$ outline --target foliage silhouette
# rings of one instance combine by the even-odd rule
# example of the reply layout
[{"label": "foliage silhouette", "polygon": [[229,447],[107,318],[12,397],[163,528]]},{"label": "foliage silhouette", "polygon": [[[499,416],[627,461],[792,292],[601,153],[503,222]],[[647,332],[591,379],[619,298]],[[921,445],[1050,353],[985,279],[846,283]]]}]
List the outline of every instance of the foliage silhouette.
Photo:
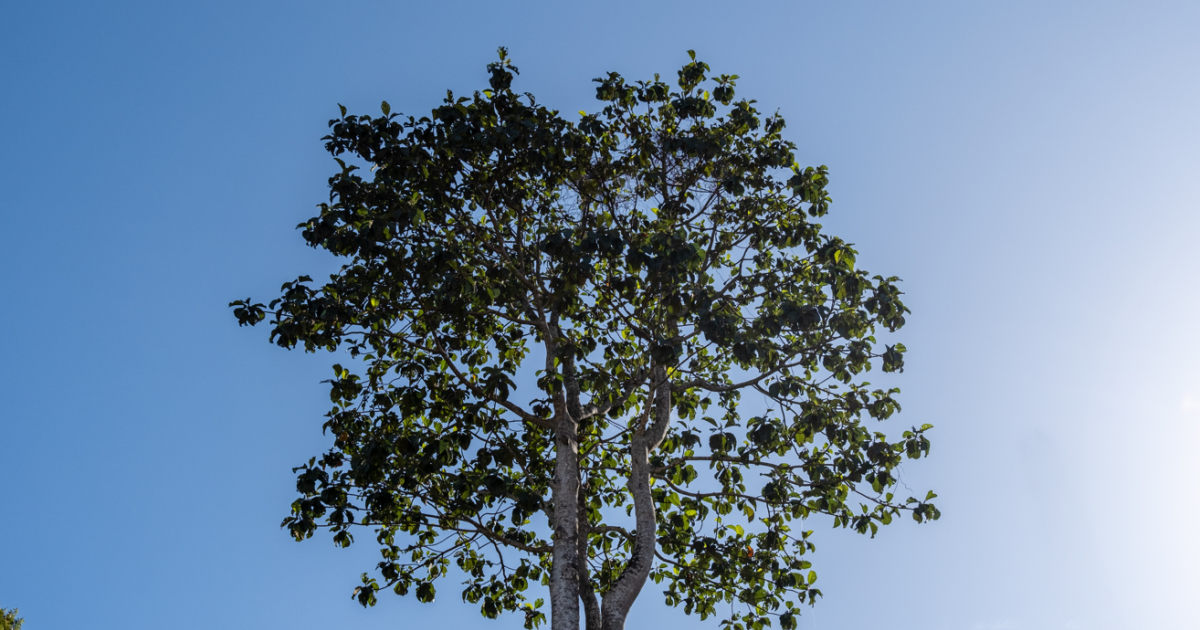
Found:
[{"label": "foliage silhouette", "polygon": [[[284,524],[299,541],[326,527],[337,545],[350,546],[355,528],[371,529],[383,559],[354,592],[361,604],[373,605],[384,588],[432,602],[436,583],[455,565],[468,577],[462,596],[492,618],[505,611],[522,611],[528,628],[544,622],[543,600],[525,597],[533,582],[549,586],[552,628],[620,629],[647,579],[662,586],[667,603],[708,619],[722,602],[740,602],[722,621],[732,628],[761,628],[775,616],[783,629],[795,628],[798,605],[819,596],[810,562],[811,533],[796,526],[812,514],[870,535],[904,511],[918,521],[938,518],[932,495],[895,499],[896,466],[928,453],[927,424],[892,440],[864,424],[898,412],[897,390],[872,389],[862,378],[875,364],[885,372],[902,371],[904,345],[879,345],[875,333],[900,329],[907,311],[894,277],[872,276],[855,267],[855,250],[812,221],[828,212],[827,169],[798,166],[780,115],[762,116],[751,101],[735,99],[736,75],[715,75],[692,52],[674,87],[661,80],[629,82],[615,73],[597,80],[602,110],[572,122],[511,87],[516,70],[503,50],[489,68],[489,88],[464,98],[451,95],[427,117],[403,117],[383,102],[380,116],[340,114],[324,142],[340,168],[329,180],[330,199],[302,228],[305,242],[348,260],[323,286],[304,276],[283,285],[281,297],[266,305],[247,299],[230,304],[241,325],[270,320],[271,340],[282,347],[346,353],[328,384],[333,405],[325,424],[333,448],[296,469],[300,494]],[[752,395],[755,414],[741,412],[746,394]]]}]

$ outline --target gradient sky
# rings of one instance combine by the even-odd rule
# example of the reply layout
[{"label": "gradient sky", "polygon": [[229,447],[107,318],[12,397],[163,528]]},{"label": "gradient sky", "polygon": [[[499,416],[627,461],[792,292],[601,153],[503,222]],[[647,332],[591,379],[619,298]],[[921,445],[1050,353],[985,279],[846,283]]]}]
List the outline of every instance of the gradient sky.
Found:
[{"label": "gradient sky", "polygon": [[[445,585],[433,605],[388,595],[366,611],[349,599],[358,575],[377,561],[372,548],[338,550],[326,538],[296,544],[278,526],[294,496],[292,468],[320,451],[330,356],[284,351],[267,343],[264,329],[239,329],[225,303],[248,296],[270,299],[285,279],[330,272],[334,260],[305,247],[294,225],[311,216],[334,169],[319,140],[338,105],[373,114],[385,98],[395,111],[423,115],[451,89],[464,94],[486,86],[485,66],[504,44],[522,71],[516,86],[563,112],[596,111],[592,78],[614,69],[629,78],[672,77],[691,48],[718,73],[740,74],[739,93],[785,115],[801,163],[830,166],[834,204],[825,226],[858,247],[860,267],[901,278],[913,313],[900,338],[909,349],[901,413],[886,424],[891,431],[934,423],[932,458],[904,464],[904,482],[939,492],[942,521],[890,525],[874,541],[814,520],[822,600],[801,619],[801,629],[958,630],[1196,628],[1200,622],[1197,464],[1200,451],[1200,214],[1200,4],[1192,2],[508,2],[208,2],[7,2],[0,6],[0,283],[0,606],[20,608],[30,630],[401,627],[521,628],[517,616],[489,622]],[[715,629],[663,606],[650,583],[630,616],[630,630],[672,623]]]}]

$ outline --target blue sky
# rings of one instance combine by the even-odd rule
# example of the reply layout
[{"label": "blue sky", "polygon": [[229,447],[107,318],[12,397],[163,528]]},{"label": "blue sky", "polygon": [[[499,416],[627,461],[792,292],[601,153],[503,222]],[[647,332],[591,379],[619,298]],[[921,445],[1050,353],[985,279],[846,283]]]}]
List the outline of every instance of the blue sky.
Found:
[{"label": "blue sky", "polygon": [[[31,630],[102,628],[421,627],[520,628],[517,617],[490,622],[448,593],[429,606],[391,596],[365,611],[349,599],[358,574],[375,564],[370,549],[340,550],[324,539],[296,545],[278,526],[293,496],[291,468],[326,446],[320,428],[330,356],[286,352],[266,343],[264,330],[238,329],[225,303],[249,296],[269,299],[284,279],[329,272],[334,261],[305,247],[293,226],[311,215],[333,170],[319,140],[338,103],[370,113],[386,98],[394,110],[421,115],[451,89],[466,94],[485,85],[484,67],[504,44],[522,71],[518,86],[561,111],[596,110],[591,79],[613,69],[633,78],[672,76],[692,48],[717,71],[740,74],[739,93],[785,115],[802,163],[830,165],[834,204],[827,228],[857,245],[862,268],[902,277],[913,314],[901,337],[909,350],[901,413],[891,428],[933,423],[933,458],[905,466],[906,484],[937,489],[944,518],[933,525],[894,524],[872,540],[814,523],[822,601],[801,620],[803,630],[883,626],[899,629],[1193,628],[1200,613],[1195,477],[1200,431],[1200,246],[1200,37],[1200,6],[1193,3],[1021,2],[998,3],[616,2],[581,4],[540,2],[6,3],[0,9],[1,328],[7,332],[0,359],[0,606],[19,606]],[[663,608],[650,585],[635,608],[630,629],[686,622],[681,612]]]}]

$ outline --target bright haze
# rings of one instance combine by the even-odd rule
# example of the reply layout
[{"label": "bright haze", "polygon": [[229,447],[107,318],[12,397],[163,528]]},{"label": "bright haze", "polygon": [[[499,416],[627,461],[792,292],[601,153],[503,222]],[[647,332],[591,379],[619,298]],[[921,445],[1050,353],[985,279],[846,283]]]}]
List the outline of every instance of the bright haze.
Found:
[{"label": "bright haze", "polygon": [[[880,427],[893,435],[913,425],[934,424],[932,457],[903,466],[907,486],[937,490],[940,522],[886,526],[874,540],[812,520],[822,600],[799,620],[801,629],[961,630],[1195,628],[1200,611],[1195,483],[1200,442],[1200,41],[1197,3],[713,2],[576,3],[208,2],[181,7],[160,3],[8,2],[0,10],[0,188],[0,305],[0,607],[19,607],[31,630],[131,628],[521,628],[520,617],[486,621],[447,584],[432,605],[390,595],[366,610],[349,597],[359,575],[377,562],[371,544],[340,551],[322,537],[297,545],[278,527],[295,495],[292,469],[330,444],[320,430],[332,357],[271,347],[263,329],[239,329],[225,304],[239,298],[271,299],[285,279],[333,272],[338,261],[305,247],[294,226],[314,214],[335,167],[319,141],[339,105],[375,116],[383,99],[402,114],[425,115],[451,90],[464,95],[486,87],[485,65],[506,45],[521,73],[514,86],[570,117],[599,108],[591,79],[615,70],[630,79],[673,78],[691,49],[717,73],[740,74],[738,94],[786,117],[801,165],[829,165],[834,203],[825,227],[856,246],[863,269],[901,277],[912,315],[897,338],[909,348],[905,373],[896,378],[904,410]],[[666,607],[651,582],[630,614],[629,628],[717,627]]]}]

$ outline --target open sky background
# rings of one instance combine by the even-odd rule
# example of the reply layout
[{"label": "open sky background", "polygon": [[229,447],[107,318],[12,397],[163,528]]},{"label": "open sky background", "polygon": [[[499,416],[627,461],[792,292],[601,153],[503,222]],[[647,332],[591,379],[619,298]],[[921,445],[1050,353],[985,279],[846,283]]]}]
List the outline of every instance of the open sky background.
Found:
[{"label": "open sky background", "polygon": [[[896,524],[872,540],[816,522],[816,564],[825,598],[800,620],[803,630],[867,628],[969,630],[1179,628],[1199,627],[1200,313],[1200,4],[1192,2],[694,2],[6,2],[0,5],[0,363],[0,606],[19,606],[30,630],[133,628],[520,628],[516,616],[487,622],[446,583],[432,605],[390,595],[365,611],[349,598],[358,576],[377,561],[373,549],[338,550],[325,538],[297,545],[278,526],[294,496],[291,468],[326,448],[320,430],[331,356],[288,352],[267,344],[265,329],[239,329],[225,304],[249,296],[269,300],[285,279],[330,272],[332,258],[306,248],[293,227],[313,214],[334,167],[319,141],[338,105],[375,114],[382,99],[404,114],[427,114],[450,88],[463,95],[486,86],[485,65],[506,45],[521,71],[516,87],[565,112],[597,109],[591,79],[613,69],[632,79],[674,75],[691,48],[715,71],[740,74],[739,93],[785,115],[801,163],[830,166],[834,204],[825,226],[858,247],[861,268],[902,277],[912,315],[900,338],[909,348],[901,413],[888,427],[934,423],[932,458],[904,465],[906,484],[938,491],[944,517],[933,525]],[[629,628],[714,627],[664,607],[651,583],[632,612]]]}]

